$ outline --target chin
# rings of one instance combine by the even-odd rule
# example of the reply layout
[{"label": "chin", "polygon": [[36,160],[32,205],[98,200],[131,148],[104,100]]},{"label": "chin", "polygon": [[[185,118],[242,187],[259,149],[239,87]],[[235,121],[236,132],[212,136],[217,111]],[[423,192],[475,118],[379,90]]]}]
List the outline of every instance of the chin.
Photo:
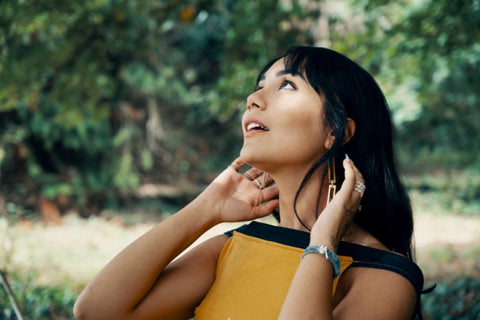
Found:
[{"label": "chin", "polygon": [[250,163],[252,159],[253,154],[254,156],[254,152],[246,150],[245,146],[244,145],[240,151],[240,155],[241,159],[247,163],[247,164],[251,164]]},{"label": "chin", "polygon": [[259,160],[260,156],[259,152],[256,152],[250,148],[243,146],[241,150],[240,151],[240,156],[245,163],[254,166],[254,162],[255,163]]},{"label": "chin", "polygon": [[255,167],[262,170],[266,170],[271,162],[271,157],[266,155],[265,152],[254,151],[254,150],[243,147],[240,152],[240,156],[243,161],[250,166]]}]

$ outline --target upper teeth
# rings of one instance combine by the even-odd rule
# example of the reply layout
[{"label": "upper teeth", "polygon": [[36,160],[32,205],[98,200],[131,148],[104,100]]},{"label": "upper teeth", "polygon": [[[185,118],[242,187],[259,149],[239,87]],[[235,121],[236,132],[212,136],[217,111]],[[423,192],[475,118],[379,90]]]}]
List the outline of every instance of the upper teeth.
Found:
[{"label": "upper teeth", "polygon": [[267,128],[257,123],[251,122],[253,123],[248,124],[247,129],[247,131],[249,131],[255,128],[258,128],[264,130],[268,130]]}]

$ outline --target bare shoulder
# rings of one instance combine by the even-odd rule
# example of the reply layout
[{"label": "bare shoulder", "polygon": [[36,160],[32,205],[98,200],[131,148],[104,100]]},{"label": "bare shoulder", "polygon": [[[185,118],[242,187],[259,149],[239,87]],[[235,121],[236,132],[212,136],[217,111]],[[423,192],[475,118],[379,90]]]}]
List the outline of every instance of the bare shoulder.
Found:
[{"label": "bare shoulder", "polygon": [[344,295],[335,308],[335,319],[377,319],[411,319],[416,305],[416,293],[412,284],[404,277],[394,272],[386,270],[367,268],[352,268],[345,274],[346,280],[349,284],[347,288],[344,292]]},{"label": "bare shoulder", "polygon": [[[415,309],[417,298],[416,290],[411,280],[408,279],[403,272],[396,272],[395,269],[401,270],[403,266],[392,265],[392,268],[386,268],[374,266],[374,261],[371,268],[367,264],[359,264],[346,270],[340,279],[334,299],[334,319],[411,319]],[[391,252],[379,241],[370,235],[366,234],[358,245],[368,249],[374,249],[376,254],[385,253],[384,257],[388,257],[392,260],[414,265],[408,259],[401,255]]]},{"label": "bare shoulder", "polygon": [[204,262],[214,263],[210,266],[215,266],[222,250],[229,238],[222,234],[213,237],[189,249],[177,259],[171,263],[170,267],[175,266],[179,264],[183,264],[191,262],[195,265],[198,265],[199,259]]}]

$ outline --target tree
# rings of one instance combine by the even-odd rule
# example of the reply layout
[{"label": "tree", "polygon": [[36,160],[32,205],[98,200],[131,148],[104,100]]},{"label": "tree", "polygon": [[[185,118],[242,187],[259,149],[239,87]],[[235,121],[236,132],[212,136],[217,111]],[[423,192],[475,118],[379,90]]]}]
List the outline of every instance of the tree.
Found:
[{"label": "tree", "polygon": [[[304,13],[300,5],[284,6],[281,1],[265,0],[252,3],[248,1],[190,1],[182,6],[171,0],[141,2],[122,0],[97,0],[65,2],[46,1],[3,1],[0,6],[0,192],[11,201],[34,207],[38,197],[80,206],[87,215],[119,197],[131,196],[139,185],[148,181],[172,183],[185,177],[198,183],[204,180],[203,172],[208,172],[232,159],[239,146],[238,132],[230,128],[238,122],[237,115],[260,67],[266,60],[298,41],[308,42],[308,35],[303,34],[291,21]],[[201,131],[203,139],[196,137]]]},{"label": "tree", "polygon": [[[437,164],[442,166],[457,167],[479,164],[475,152],[480,146],[478,139],[472,138],[480,135],[480,110],[478,106],[480,102],[480,33],[473,31],[480,29],[480,1],[444,0],[435,1],[427,0],[418,2],[407,0],[391,2],[380,0],[357,1],[353,6],[355,17],[347,33],[335,33],[333,43],[339,50],[351,52],[356,60],[360,60],[371,71],[376,74],[382,85],[388,91],[399,132],[399,140],[411,159],[426,152],[430,165],[433,159],[437,159]],[[352,24],[356,24],[356,31],[351,28]]]}]

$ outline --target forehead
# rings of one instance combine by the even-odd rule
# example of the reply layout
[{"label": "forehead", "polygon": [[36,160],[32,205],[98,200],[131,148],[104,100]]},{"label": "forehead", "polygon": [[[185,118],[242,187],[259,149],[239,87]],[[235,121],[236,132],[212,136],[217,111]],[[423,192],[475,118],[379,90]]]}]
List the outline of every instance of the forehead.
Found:
[{"label": "forehead", "polygon": [[281,58],[274,62],[271,67],[267,69],[263,76],[266,77],[279,71],[285,69],[285,59],[283,58]]},{"label": "forehead", "polygon": [[286,68],[286,66],[284,58],[280,58],[282,59],[279,59],[269,68],[262,74],[260,76],[258,79],[259,82],[268,79],[282,76],[288,74],[290,74],[294,76],[298,76],[305,80],[305,78],[303,74],[298,70],[290,69]]}]

